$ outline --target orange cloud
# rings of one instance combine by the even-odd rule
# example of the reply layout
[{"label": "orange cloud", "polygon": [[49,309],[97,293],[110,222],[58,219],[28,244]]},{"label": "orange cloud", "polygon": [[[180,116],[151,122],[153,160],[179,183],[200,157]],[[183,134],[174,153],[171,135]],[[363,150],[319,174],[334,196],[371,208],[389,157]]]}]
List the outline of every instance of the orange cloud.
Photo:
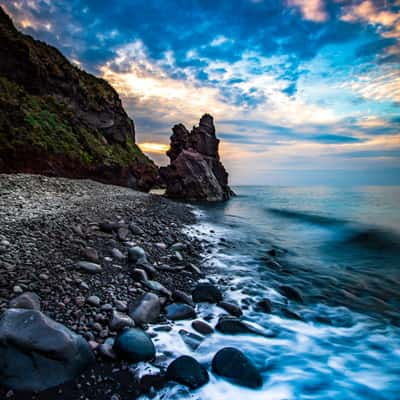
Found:
[{"label": "orange cloud", "polygon": [[147,153],[164,154],[169,149],[169,145],[161,143],[147,142],[143,142],[145,143],[138,143],[138,145],[142,151]]},{"label": "orange cloud", "polygon": [[318,22],[322,22],[326,20],[328,16],[324,8],[323,0],[288,0],[288,6],[296,6],[300,8],[300,10],[304,17],[306,19]]}]

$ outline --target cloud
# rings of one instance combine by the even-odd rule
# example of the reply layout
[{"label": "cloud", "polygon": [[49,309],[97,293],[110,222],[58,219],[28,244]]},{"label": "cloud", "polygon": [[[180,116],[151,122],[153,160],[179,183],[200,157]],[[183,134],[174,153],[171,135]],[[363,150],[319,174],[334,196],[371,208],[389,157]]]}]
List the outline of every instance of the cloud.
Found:
[{"label": "cloud", "polygon": [[328,16],[325,10],[323,0],[288,0],[288,6],[295,6],[299,8],[305,19],[317,22],[322,22],[327,20]]}]

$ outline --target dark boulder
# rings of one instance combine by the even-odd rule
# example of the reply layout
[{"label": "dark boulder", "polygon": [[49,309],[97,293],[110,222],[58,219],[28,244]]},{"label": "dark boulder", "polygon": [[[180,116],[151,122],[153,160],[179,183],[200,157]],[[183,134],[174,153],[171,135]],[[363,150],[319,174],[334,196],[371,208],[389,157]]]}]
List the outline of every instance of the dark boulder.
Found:
[{"label": "dark boulder", "polygon": [[52,320],[39,311],[19,309],[10,309],[5,311],[0,321],[0,384],[14,390],[31,391],[42,391],[73,379],[79,375],[95,360],[91,348],[84,338],[78,335],[62,325]]},{"label": "dark boulder", "polygon": [[192,322],[192,328],[198,332],[204,335],[206,335],[210,334],[214,332],[214,329],[210,325],[203,321],[199,320],[196,320]]},{"label": "dark boulder", "polygon": [[208,283],[199,283],[193,291],[192,294],[192,298],[195,303],[203,302],[216,303],[222,301],[222,295],[219,289],[213,285]]},{"label": "dark boulder", "polygon": [[113,349],[118,357],[133,363],[136,363],[142,361],[149,361],[155,358],[155,348],[153,343],[151,339],[143,330],[135,328],[131,328],[126,330],[119,334],[115,340],[114,344]]},{"label": "dark boulder", "polygon": [[193,358],[189,356],[181,356],[173,361],[168,367],[166,373],[166,377],[170,380],[175,381],[179,383],[187,386],[192,389],[196,389],[209,382],[209,376],[207,370]]},{"label": "dark boulder", "polygon": [[243,313],[239,306],[238,306],[234,304],[223,301],[222,301],[217,304],[217,305],[226,311],[230,314],[237,317],[241,317]]},{"label": "dark boulder", "polygon": [[272,302],[268,299],[262,299],[257,303],[255,309],[257,310],[255,311],[260,311],[266,313],[271,313],[272,311]]},{"label": "dark boulder", "polygon": [[166,313],[166,316],[168,319],[175,320],[192,319],[196,317],[196,313],[193,307],[187,304],[177,303],[176,303],[168,305],[165,309]]},{"label": "dark boulder", "polygon": [[250,327],[238,318],[230,316],[224,315],[219,320],[216,326],[216,330],[222,333],[231,334],[238,334],[255,333],[255,331]]},{"label": "dark boulder", "polygon": [[240,351],[234,348],[227,347],[218,351],[215,355],[212,361],[212,368],[215,373],[228,379],[233,383],[238,385],[256,389],[262,386],[263,383],[262,378],[259,372],[250,360]]}]

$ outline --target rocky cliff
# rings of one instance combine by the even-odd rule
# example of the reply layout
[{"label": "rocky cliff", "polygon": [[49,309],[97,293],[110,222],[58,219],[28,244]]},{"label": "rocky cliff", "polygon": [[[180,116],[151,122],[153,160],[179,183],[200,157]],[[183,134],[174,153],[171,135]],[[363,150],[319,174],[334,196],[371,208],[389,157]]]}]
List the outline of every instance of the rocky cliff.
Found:
[{"label": "rocky cliff", "polygon": [[78,178],[86,177],[105,182],[147,190],[154,184],[158,176],[158,167],[144,155],[135,143],[135,131],[133,121],[126,115],[117,92],[104,80],[95,77],[74,66],[56,49],[19,32],[15,28],[11,20],[0,6],[0,172],[27,172]]},{"label": "rocky cliff", "polygon": [[228,199],[234,194],[228,185],[228,175],[220,160],[218,151],[219,141],[216,137],[216,132],[212,115],[205,114],[200,120],[199,127],[194,127],[190,133],[183,124],[175,125],[172,133],[170,150],[166,153],[170,159],[170,165],[167,167],[160,168],[160,174],[166,186],[166,195],[172,198],[176,198],[197,201],[220,201]]}]

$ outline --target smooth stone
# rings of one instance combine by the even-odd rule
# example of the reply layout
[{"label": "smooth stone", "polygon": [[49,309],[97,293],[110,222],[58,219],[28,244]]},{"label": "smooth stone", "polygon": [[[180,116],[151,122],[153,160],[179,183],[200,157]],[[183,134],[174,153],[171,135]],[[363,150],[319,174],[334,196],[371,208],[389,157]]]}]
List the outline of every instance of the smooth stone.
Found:
[{"label": "smooth stone", "polygon": [[114,350],[113,349],[114,343],[114,339],[112,338],[107,338],[104,342],[97,347],[97,349],[101,355],[107,358],[112,359],[116,359],[117,357]]},{"label": "smooth stone", "polygon": [[112,318],[109,324],[110,329],[113,331],[118,331],[128,327],[130,328],[135,326],[135,323],[133,319],[127,315],[117,311],[113,311]]},{"label": "smooth stone", "polygon": [[115,340],[114,344],[113,349],[119,358],[126,360],[130,362],[135,363],[143,361],[149,361],[155,358],[155,348],[153,343],[150,337],[143,331],[139,329],[135,328],[130,328],[120,333]]},{"label": "smooth stone", "polygon": [[167,379],[177,382],[186,386],[192,389],[196,389],[206,384],[209,380],[209,376],[207,370],[199,363],[193,358],[189,356],[181,356],[173,361],[168,367],[166,373]]},{"label": "smooth stone", "polygon": [[122,300],[115,300],[115,302],[114,303],[117,310],[123,312],[127,310],[127,302]]},{"label": "smooth stone", "polygon": [[129,225],[129,230],[130,230],[132,234],[137,235],[142,235],[143,233],[142,227],[141,229],[138,225],[134,224],[136,223],[132,223],[130,224]]},{"label": "smooth stone", "polygon": [[250,328],[238,318],[224,315],[219,320],[215,328],[222,333],[231,334],[254,333],[254,331]]},{"label": "smooth stone", "polygon": [[304,301],[302,296],[298,290],[298,289],[288,286],[284,285],[279,287],[281,294],[282,294],[290,300],[297,301],[295,302],[303,303]]},{"label": "smooth stone", "polygon": [[194,303],[191,296],[184,292],[184,291],[177,289],[172,292],[172,297],[174,301],[185,303],[189,305],[194,306]]},{"label": "smooth stone", "polygon": [[187,272],[196,273],[194,274],[202,275],[202,273],[200,269],[196,266],[194,264],[190,263],[191,264],[188,264],[186,268],[189,271]]},{"label": "smooth stone", "polygon": [[120,224],[115,222],[103,222],[99,224],[99,229],[103,232],[112,234],[110,233],[112,233],[117,230],[120,226]]},{"label": "smooth stone", "polygon": [[126,241],[129,235],[129,230],[127,228],[123,227],[122,227],[118,229],[117,234],[119,240],[122,241]]},{"label": "smooth stone", "polygon": [[182,262],[184,260],[182,255],[179,251],[175,251],[174,254],[175,259],[180,262]]},{"label": "smooth stone", "polygon": [[97,262],[99,261],[99,257],[98,253],[96,249],[90,247],[86,247],[82,252],[82,254],[85,258],[86,259],[92,262]]},{"label": "smooth stone", "polygon": [[39,311],[40,311],[41,306],[40,305],[40,300],[39,296],[35,293],[31,292],[26,292],[13,299],[9,302],[9,308],[28,309]]},{"label": "smooth stone", "polygon": [[239,306],[238,306],[234,304],[223,301],[220,302],[216,304],[230,314],[237,317],[241,317],[243,314],[243,313]]},{"label": "smooth stone", "polygon": [[265,313],[271,313],[272,311],[272,302],[268,299],[262,299],[257,303],[255,308],[257,312],[258,311],[261,311]]},{"label": "smooth stone", "polygon": [[138,246],[136,246],[128,249],[128,261],[132,263],[144,262],[148,261],[147,260],[146,254],[144,249]]},{"label": "smooth stone", "polygon": [[196,315],[195,311],[193,307],[187,304],[179,303],[169,304],[165,309],[166,313],[166,316],[168,319],[175,320],[192,319],[196,317]]},{"label": "smooth stone", "polygon": [[80,375],[88,366],[94,362],[94,357],[91,349],[86,340],[63,325],[52,320],[39,311],[18,309],[9,309],[4,312],[0,321],[0,384],[14,390],[39,392],[73,379]]},{"label": "smooth stone", "polygon": [[170,291],[167,289],[160,283],[156,281],[152,280],[148,280],[143,282],[144,285],[151,290],[152,290],[159,293],[167,295],[169,297],[172,295]]},{"label": "smooth stone", "polygon": [[196,350],[204,339],[202,336],[189,332],[183,329],[182,329],[178,331],[180,335],[185,344],[192,350]]},{"label": "smooth stone", "polygon": [[143,282],[148,280],[148,276],[145,270],[137,268],[135,268],[132,272],[132,277],[137,281]]},{"label": "smooth stone", "polygon": [[16,294],[21,294],[23,293],[23,289],[18,285],[15,285],[13,288],[13,292]]},{"label": "smooth stone", "polygon": [[124,254],[118,249],[117,248],[113,248],[111,251],[112,257],[119,260],[124,260],[125,258]]},{"label": "smooth stone", "polygon": [[178,242],[174,244],[170,247],[170,251],[173,252],[182,250],[186,248],[186,245],[184,243]]},{"label": "smooth stone", "polygon": [[227,347],[218,351],[215,355],[212,361],[212,370],[218,375],[228,378],[231,382],[241,386],[247,387],[255,389],[261,387],[263,383],[262,377],[257,369],[253,364],[242,352],[237,349],[229,347]]},{"label": "smooth stone", "polygon": [[80,261],[76,263],[76,267],[90,273],[95,273],[100,272],[102,271],[102,267],[98,264],[90,262],[82,261]]},{"label": "smooth stone", "polygon": [[89,296],[86,300],[87,303],[93,306],[97,306],[96,307],[100,305],[101,301],[99,297],[94,295],[93,296]]},{"label": "smooth stone", "polygon": [[192,298],[195,303],[202,302],[217,303],[221,301],[222,301],[222,295],[219,289],[215,286],[211,284],[207,283],[199,283],[193,291],[192,294]]},{"label": "smooth stone", "polygon": [[156,294],[152,293],[145,293],[133,302],[128,305],[129,315],[134,320],[137,325],[141,325],[156,322],[160,315],[161,310],[160,299]]},{"label": "smooth stone", "polygon": [[196,320],[192,322],[192,328],[198,332],[204,335],[206,335],[210,334],[214,332],[214,329],[210,325],[203,321],[199,320]]},{"label": "smooth stone", "polygon": [[107,303],[103,305],[102,304],[101,309],[103,311],[109,311],[113,310],[113,306],[109,303]]}]

